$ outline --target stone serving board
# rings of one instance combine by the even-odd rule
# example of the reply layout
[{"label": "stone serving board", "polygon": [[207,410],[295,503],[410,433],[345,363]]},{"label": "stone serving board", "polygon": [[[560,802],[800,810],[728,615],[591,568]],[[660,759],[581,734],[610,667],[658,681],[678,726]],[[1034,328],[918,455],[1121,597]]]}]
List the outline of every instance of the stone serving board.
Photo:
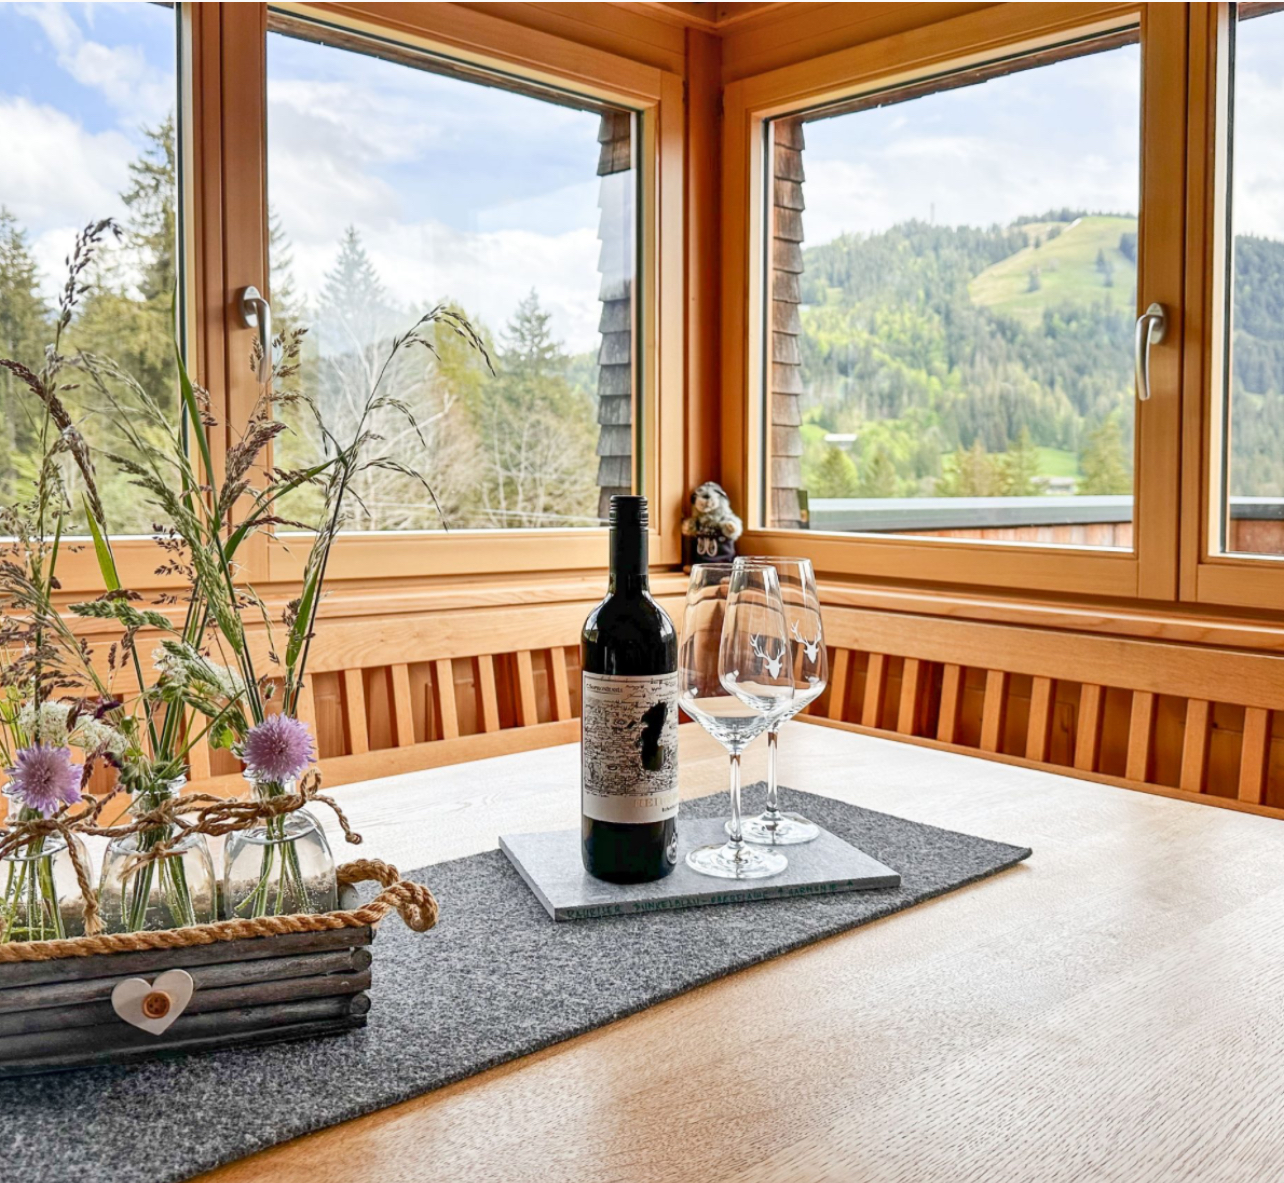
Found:
[{"label": "stone serving board", "polygon": [[499,845],[553,920],[560,921],[672,910],[697,906],[900,887],[901,875],[825,829],[810,843],[775,848],[787,855],[789,865],[782,874],[768,879],[732,880],[709,877],[691,870],[685,863],[686,852],[696,847],[726,841],[723,818],[680,818],[678,862],[673,872],[663,879],[642,884],[616,885],[593,878],[582,867],[579,829],[500,836]]}]

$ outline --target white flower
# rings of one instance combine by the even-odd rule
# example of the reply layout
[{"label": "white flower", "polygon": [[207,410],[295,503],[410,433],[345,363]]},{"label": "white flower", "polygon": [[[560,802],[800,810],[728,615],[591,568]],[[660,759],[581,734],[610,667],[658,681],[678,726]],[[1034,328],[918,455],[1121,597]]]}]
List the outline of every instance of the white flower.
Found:
[{"label": "white flower", "polygon": [[66,747],[70,741],[67,721],[72,707],[68,703],[47,701],[40,705],[38,721],[35,703],[28,702],[21,708],[18,718],[19,726],[29,736],[51,747]]},{"label": "white flower", "polygon": [[69,702],[47,702],[40,706],[38,732],[36,706],[29,702],[21,708],[18,717],[19,726],[26,735],[48,746],[55,747],[76,746],[87,753],[101,748],[119,757],[128,747],[128,740],[120,731],[87,712],[79,716],[69,730],[68,723],[72,708]]},{"label": "white flower", "polygon": [[123,755],[128,746],[128,738],[115,728],[101,720],[88,716],[77,721],[73,736],[80,747],[87,752],[102,750],[118,757]]}]

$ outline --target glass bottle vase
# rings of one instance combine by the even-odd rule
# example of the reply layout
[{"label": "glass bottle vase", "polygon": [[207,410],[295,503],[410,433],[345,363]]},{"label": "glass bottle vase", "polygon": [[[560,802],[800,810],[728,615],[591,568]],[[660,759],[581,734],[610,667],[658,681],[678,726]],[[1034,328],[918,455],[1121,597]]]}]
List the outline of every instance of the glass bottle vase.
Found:
[{"label": "glass bottle vase", "polygon": [[[170,823],[112,840],[105,852],[100,883],[100,912],[106,932],[126,932],[170,929],[210,923],[217,919],[217,885],[210,851],[204,834],[189,834],[173,844],[164,854],[154,858],[144,857],[159,844],[173,840],[178,829]],[[180,777],[136,794],[130,809],[137,817],[147,813],[165,799],[179,794],[187,781]]]},{"label": "glass bottle vase", "polygon": [[[335,866],[327,839],[317,819],[306,806],[229,835],[224,846],[223,899],[226,919],[330,912],[338,907],[338,890]],[[252,791],[260,801],[295,792],[295,781],[265,782],[246,776]]]},{"label": "glass bottle vase", "polygon": [[[57,833],[31,840],[0,861],[0,943],[59,939],[84,935],[84,900],[67,839]],[[89,861],[83,841],[72,835],[82,867],[88,869]]]}]

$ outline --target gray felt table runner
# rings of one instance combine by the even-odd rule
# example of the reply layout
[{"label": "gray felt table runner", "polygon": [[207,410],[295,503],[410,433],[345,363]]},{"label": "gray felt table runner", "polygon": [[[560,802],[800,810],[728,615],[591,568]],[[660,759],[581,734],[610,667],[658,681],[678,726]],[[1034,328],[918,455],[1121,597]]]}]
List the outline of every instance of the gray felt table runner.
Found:
[{"label": "gray felt table runner", "polygon": [[[374,983],[368,1028],[344,1036],[0,1082],[5,1147],[0,1152],[4,1178],[19,1183],[156,1183],[179,1180],[297,1136],[388,1106],[605,1024],[726,974],[898,911],[1011,866],[1031,854],[1028,849],[939,829],[809,794],[782,790],[783,802],[902,873],[902,885],[895,889],[769,901],[564,923],[553,922],[499,850],[443,863],[408,876],[430,884],[441,905],[441,921],[430,934],[411,934],[394,918],[385,922],[374,944]],[[684,816],[713,817],[727,808],[724,794],[683,803]]]}]

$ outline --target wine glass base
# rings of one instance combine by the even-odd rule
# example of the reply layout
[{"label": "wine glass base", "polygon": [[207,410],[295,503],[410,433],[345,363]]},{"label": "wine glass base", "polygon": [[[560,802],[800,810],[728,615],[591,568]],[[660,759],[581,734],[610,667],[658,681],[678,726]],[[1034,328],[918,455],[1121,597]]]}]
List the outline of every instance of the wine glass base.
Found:
[{"label": "wine glass base", "polygon": [[819,836],[820,828],[800,814],[778,812],[774,814],[765,813],[744,821],[742,831],[744,840],[751,843],[770,846],[792,845],[810,842]]},{"label": "wine glass base", "polygon": [[698,873],[710,876],[731,879],[757,879],[768,878],[782,873],[788,865],[786,857],[778,852],[760,849],[743,843],[730,842],[720,845],[710,845],[694,849],[686,855],[686,864]]}]

